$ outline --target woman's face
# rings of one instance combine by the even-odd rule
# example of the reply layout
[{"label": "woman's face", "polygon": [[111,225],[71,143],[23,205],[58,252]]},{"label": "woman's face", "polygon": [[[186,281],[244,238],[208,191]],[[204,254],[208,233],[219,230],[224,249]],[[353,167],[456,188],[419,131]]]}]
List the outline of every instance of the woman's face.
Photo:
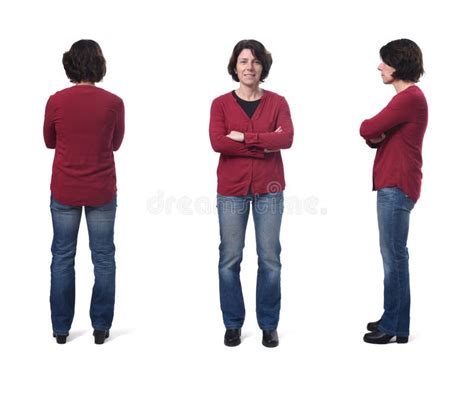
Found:
[{"label": "woman's face", "polygon": [[389,84],[394,83],[395,79],[392,75],[396,70],[396,69],[386,64],[382,61],[378,67],[378,69],[381,73],[381,76],[384,84]]},{"label": "woman's face", "polygon": [[237,63],[235,69],[235,71],[241,84],[251,87],[253,87],[259,84],[262,71],[263,68],[261,62],[255,57],[250,49],[243,49],[239,55],[237,59]]}]

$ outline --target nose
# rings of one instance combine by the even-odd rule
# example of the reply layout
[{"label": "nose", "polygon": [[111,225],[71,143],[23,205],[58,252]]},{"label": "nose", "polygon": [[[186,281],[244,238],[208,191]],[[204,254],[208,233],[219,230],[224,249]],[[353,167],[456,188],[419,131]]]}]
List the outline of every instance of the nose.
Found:
[{"label": "nose", "polygon": [[380,63],[378,67],[376,68],[380,71],[382,71],[383,67],[383,63]]}]

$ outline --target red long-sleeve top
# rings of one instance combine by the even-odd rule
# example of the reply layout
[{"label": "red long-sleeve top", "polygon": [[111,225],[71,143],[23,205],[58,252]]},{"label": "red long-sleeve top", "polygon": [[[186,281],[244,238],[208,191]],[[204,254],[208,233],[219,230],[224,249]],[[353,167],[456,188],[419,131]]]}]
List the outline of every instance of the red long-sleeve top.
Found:
[{"label": "red long-sleeve top", "polygon": [[[218,183],[217,192],[222,195],[229,196],[244,196],[251,192],[255,194],[262,194],[282,191],[285,187],[284,169],[280,151],[266,154],[263,149],[276,150],[291,148],[293,138],[293,127],[289,107],[284,97],[272,92],[265,90],[259,105],[250,119],[230,92],[215,99],[211,105],[210,124],[209,130],[212,148],[221,154],[217,170]],[[225,136],[232,131],[239,131],[244,133],[244,142],[237,142]],[[283,128],[281,132],[273,132],[279,127]]]},{"label": "red long-sleeve top", "polygon": [[68,205],[98,206],[111,201],[117,191],[115,165],[113,152],[119,149],[124,136],[124,105],[122,100],[117,96],[107,91],[92,85],[76,85],[56,93],[49,98],[46,106],[44,124],[44,140],[47,147],[55,150],[51,182],[51,191],[53,198],[63,204]]},{"label": "red long-sleeve top", "polygon": [[[412,201],[416,202],[420,196],[422,177],[422,144],[428,120],[428,106],[424,95],[419,87],[413,85],[394,96],[387,106],[375,116],[362,122],[360,129],[360,134],[370,147],[377,148],[373,170],[373,190],[379,190],[385,187],[397,187],[407,194]],[[372,144],[369,140],[379,137],[385,133],[386,137],[380,144]]]}]

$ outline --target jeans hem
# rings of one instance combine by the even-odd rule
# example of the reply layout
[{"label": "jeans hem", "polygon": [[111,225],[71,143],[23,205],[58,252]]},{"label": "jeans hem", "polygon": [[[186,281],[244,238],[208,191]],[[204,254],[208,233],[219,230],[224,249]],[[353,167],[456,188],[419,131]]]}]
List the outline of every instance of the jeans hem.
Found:
[{"label": "jeans hem", "polygon": [[104,328],[102,325],[102,327],[92,326],[94,330],[102,331],[106,331],[110,330],[111,327],[109,326],[108,328]]},{"label": "jeans hem", "polygon": [[69,331],[59,331],[53,330],[53,334],[57,336],[58,335],[63,336],[67,336],[69,335]]},{"label": "jeans hem", "polygon": [[397,332],[385,329],[383,326],[379,325],[378,328],[379,331],[388,335],[403,337],[408,337],[409,335],[409,333],[405,332],[400,333],[398,332],[397,334]]},{"label": "jeans hem", "polygon": [[268,331],[277,330],[277,326],[265,327],[260,326],[260,329],[263,331]]}]

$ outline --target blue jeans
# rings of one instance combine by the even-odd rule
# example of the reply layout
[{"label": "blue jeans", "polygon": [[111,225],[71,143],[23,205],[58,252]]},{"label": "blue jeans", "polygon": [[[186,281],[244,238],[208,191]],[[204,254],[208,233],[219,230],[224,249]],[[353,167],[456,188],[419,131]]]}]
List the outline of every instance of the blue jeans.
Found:
[{"label": "blue jeans", "polygon": [[[75,272],[74,268],[77,240],[82,211],[82,206],[70,206],[61,204],[51,197],[51,210],[54,234],[52,245],[51,284],[50,301],[53,332],[59,335],[68,335],[74,316],[75,302]],[[91,300],[90,313],[93,328],[99,330],[108,330],[111,326],[114,314],[115,292],[115,266],[114,225],[116,209],[116,197],[110,202],[98,207],[86,206],[85,212],[89,236],[89,242],[94,270],[95,281]]]},{"label": "blue jeans", "polygon": [[380,331],[390,335],[409,336],[410,312],[409,256],[407,246],[410,213],[415,204],[403,191],[396,187],[382,188],[377,193],[377,211],[381,252],[383,260],[384,274],[384,313],[378,327]]},{"label": "blue jeans", "polygon": [[219,268],[220,301],[225,327],[229,329],[237,329],[242,327],[245,317],[245,309],[240,278],[240,266],[243,255],[246,228],[251,206],[255,227],[258,263],[256,298],[256,309],[258,324],[262,330],[270,330],[278,328],[281,296],[280,281],[280,273],[281,269],[280,256],[281,248],[279,238],[283,209],[283,192],[256,195],[250,194],[244,197],[227,196],[217,195],[217,202],[221,242],[219,247],[220,253]]}]

